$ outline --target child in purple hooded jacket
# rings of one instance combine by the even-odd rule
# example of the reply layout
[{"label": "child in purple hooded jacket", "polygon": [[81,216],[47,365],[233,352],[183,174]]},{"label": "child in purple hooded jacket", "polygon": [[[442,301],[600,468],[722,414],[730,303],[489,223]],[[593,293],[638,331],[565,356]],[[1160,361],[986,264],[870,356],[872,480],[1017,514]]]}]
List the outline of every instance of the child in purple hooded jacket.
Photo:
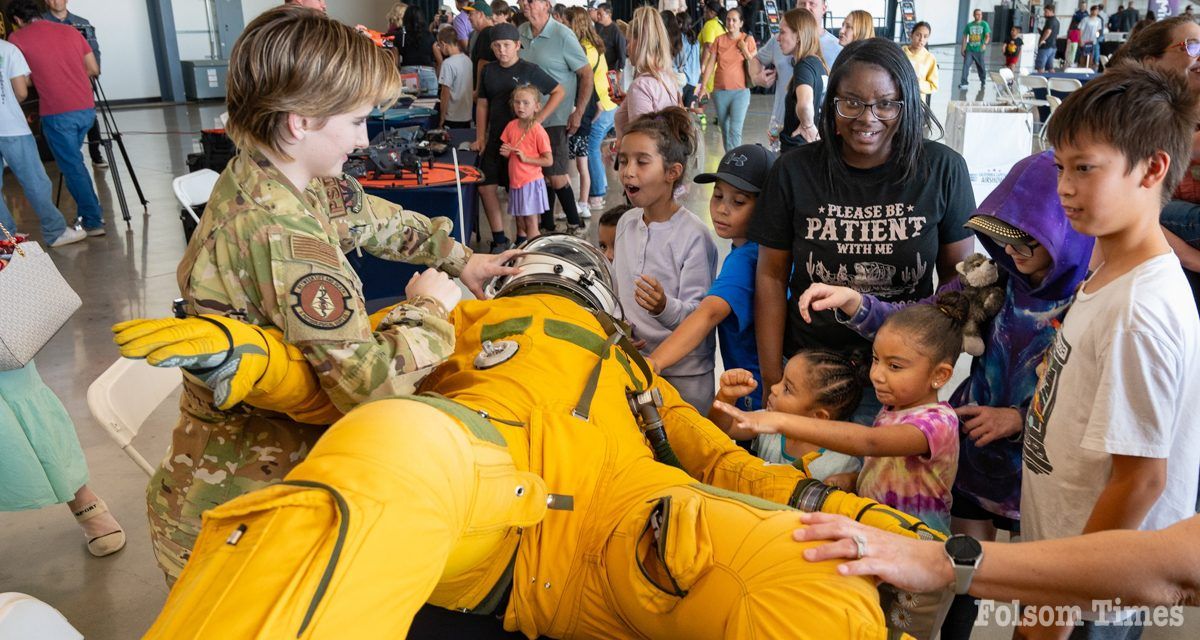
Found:
[{"label": "child in purple hooded jacket", "polygon": [[[959,465],[953,489],[952,531],[985,540],[994,540],[997,527],[1018,535],[1022,458],[1022,437],[1025,415],[1038,384],[1036,369],[1086,272],[1094,240],[1071,229],[1057,194],[1057,174],[1051,151],[1020,160],[967,223],[999,268],[1006,293],[1005,304],[985,331],[985,353],[972,361],[969,377],[953,392],[949,402],[956,410],[961,424]],[[872,337],[887,317],[905,304],[883,302],[848,288],[814,284],[797,300],[804,318],[813,310],[838,309],[838,319],[865,337]],[[968,632],[975,617],[975,600],[959,597],[943,628],[944,637],[966,637],[952,632],[950,627]],[[961,289],[959,278],[940,286],[938,293]]]}]

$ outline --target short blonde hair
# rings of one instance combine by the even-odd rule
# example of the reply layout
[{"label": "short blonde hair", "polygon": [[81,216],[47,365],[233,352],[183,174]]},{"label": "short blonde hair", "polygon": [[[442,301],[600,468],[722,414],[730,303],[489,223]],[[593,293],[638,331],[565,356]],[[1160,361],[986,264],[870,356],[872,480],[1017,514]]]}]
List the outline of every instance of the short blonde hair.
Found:
[{"label": "short blonde hair", "polygon": [[396,2],[393,6],[387,13],[386,18],[390,27],[398,27],[402,26],[405,13],[408,7],[408,5],[403,2]]},{"label": "short blonde hair", "polygon": [[657,75],[663,75],[673,72],[673,62],[670,50],[670,40],[659,12],[653,6],[643,6],[636,9],[629,25],[627,38],[636,42],[630,57],[636,73],[651,73]]},{"label": "short blonde hair", "polygon": [[287,117],[291,114],[320,119],[349,112],[367,103],[380,106],[390,105],[401,92],[401,80],[393,59],[385,50],[375,46],[369,38],[319,12],[291,5],[284,5],[263,13],[249,24],[234,45],[229,64],[227,82],[228,135],[242,149],[267,149],[287,159],[283,146],[287,133]]}]

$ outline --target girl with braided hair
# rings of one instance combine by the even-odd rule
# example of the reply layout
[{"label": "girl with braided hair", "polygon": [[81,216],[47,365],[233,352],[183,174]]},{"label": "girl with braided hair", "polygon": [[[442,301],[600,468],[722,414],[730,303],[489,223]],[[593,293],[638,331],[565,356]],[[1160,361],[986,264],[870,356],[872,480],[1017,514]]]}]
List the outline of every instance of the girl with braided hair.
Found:
[{"label": "girl with braided hair", "polygon": [[962,329],[970,310],[970,301],[958,291],[940,295],[933,304],[910,305],[890,316],[878,332],[873,345],[870,379],[883,406],[871,428],[845,421],[826,420],[772,410],[748,414],[718,400],[713,407],[728,414],[736,428],[754,433],[777,434],[834,451],[865,458],[857,484],[857,494],[869,497],[917,517],[944,534],[949,532],[951,493],[958,457],[958,419],[951,405],[938,401],[938,391],[949,381],[962,346]]},{"label": "girl with braided hair", "polygon": [[[783,378],[770,388],[765,407],[769,410],[826,421],[847,421],[852,416],[860,401],[863,388],[870,384],[868,376],[870,364],[869,354],[864,351],[853,352],[848,358],[844,353],[828,349],[803,349],[787,361]],[[787,464],[802,468],[812,477],[849,492],[855,492],[858,473],[862,466],[861,458],[823,448],[779,433],[765,433],[736,427],[730,416],[714,408],[707,416],[733,439],[740,441],[753,440],[753,452],[770,464]],[[753,373],[745,369],[729,369],[722,373],[716,399],[734,405],[755,390],[758,384]]]}]

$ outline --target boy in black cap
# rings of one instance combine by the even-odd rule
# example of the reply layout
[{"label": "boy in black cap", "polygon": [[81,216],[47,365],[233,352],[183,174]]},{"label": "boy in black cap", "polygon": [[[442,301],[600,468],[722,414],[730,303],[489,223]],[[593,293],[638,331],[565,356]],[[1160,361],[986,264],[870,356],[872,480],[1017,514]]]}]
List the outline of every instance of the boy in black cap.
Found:
[{"label": "boy in black cap", "polygon": [[511,245],[505,234],[497,190],[499,186],[508,187],[507,159],[500,155],[501,133],[514,117],[510,104],[511,92],[519,86],[528,84],[534,86],[544,95],[549,96],[535,118],[539,123],[555,109],[564,96],[564,90],[552,77],[539,67],[518,57],[520,46],[518,30],[511,24],[497,24],[491,30],[492,48],[497,60],[484,66],[480,75],[477,90],[476,111],[477,137],[472,149],[480,152],[480,166],[483,176],[479,191],[489,226],[493,232],[492,251],[508,249]]},{"label": "boy in black cap", "polygon": [[760,410],[762,403],[761,382],[753,323],[753,309],[755,274],[759,244],[747,240],[747,229],[759,194],[778,155],[756,143],[736,147],[725,154],[715,172],[696,175],[695,183],[714,183],[710,204],[710,215],[718,237],[731,240],[733,245],[707,295],[698,306],[649,357],[657,371],[668,367],[693,350],[716,328],[718,332],[722,360],[726,370],[743,369],[750,371],[759,383],[753,391],[743,398],[718,398],[747,410]]}]

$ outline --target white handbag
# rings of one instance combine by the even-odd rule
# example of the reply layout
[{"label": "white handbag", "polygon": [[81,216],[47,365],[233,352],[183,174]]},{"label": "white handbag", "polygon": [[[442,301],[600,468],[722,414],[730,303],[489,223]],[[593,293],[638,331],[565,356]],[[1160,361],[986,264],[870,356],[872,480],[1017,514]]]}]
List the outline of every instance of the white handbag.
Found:
[{"label": "white handbag", "polygon": [[0,231],[16,246],[8,263],[0,272],[0,371],[17,369],[26,366],[40,350],[81,306],[81,300],[58,271],[51,258],[37,243],[29,242],[18,244],[6,228],[0,223]]}]

